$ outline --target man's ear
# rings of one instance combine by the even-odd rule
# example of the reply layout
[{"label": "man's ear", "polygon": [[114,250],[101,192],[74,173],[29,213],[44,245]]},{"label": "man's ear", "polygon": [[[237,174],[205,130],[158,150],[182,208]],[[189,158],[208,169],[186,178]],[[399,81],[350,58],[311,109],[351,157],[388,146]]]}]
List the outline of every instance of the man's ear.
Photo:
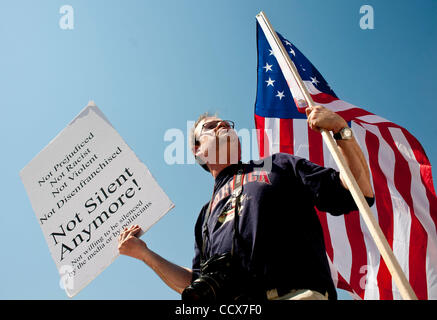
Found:
[{"label": "man's ear", "polygon": [[204,163],[202,155],[202,151],[200,147],[200,144],[196,144],[198,145],[194,145],[193,149],[193,153],[195,158],[198,163],[202,164]]},{"label": "man's ear", "polygon": [[200,144],[197,144],[193,146],[193,153],[195,157],[198,157],[200,154]]},{"label": "man's ear", "polygon": [[208,167],[206,166],[206,162],[203,156],[202,151],[200,147],[200,145],[198,145],[194,147],[194,155],[195,161],[199,164],[207,171],[209,171]]}]

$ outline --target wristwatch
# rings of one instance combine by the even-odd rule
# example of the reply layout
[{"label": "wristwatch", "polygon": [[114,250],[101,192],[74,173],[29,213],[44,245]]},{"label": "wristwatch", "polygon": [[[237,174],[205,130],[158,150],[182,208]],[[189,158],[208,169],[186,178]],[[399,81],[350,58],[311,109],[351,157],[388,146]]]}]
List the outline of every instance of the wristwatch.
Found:
[{"label": "wristwatch", "polygon": [[352,138],[353,136],[353,132],[350,127],[344,127],[338,132],[333,135],[334,139],[337,140],[348,140]]}]

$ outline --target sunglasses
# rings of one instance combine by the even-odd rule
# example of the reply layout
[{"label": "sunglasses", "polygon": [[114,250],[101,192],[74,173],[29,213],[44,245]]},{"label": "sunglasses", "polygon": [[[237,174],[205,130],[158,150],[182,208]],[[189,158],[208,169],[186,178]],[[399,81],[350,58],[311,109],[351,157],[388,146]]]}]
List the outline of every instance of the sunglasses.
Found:
[{"label": "sunglasses", "polygon": [[[229,120],[212,120],[214,121],[209,121],[204,123],[202,126],[199,136],[200,137],[203,133],[205,131],[209,131],[214,129],[218,127],[217,126],[223,123],[225,128],[229,128],[234,129],[235,125],[235,124],[233,121]],[[198,138],[197,140],[196,138],[195,143],[198,144],[199,142]]]}]

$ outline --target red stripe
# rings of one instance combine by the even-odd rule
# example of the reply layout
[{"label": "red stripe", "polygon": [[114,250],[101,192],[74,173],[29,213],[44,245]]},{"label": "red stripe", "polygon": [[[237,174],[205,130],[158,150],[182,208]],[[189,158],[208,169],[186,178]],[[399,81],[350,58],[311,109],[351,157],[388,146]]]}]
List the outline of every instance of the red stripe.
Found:
[{"label": "red stripe", "polygon": [[426,265],[427,234],[415,214],[411,192],[411,174],[408,163],[399,151],[388,129],[389,128],[380,128],[381,135],[393,150],[395,157],[395,162],[394,183],[397,190],[409,207],[411,219],[409,257],[409,281],[419,299],[427,299]]},{"label": "red stripe", "polygon": [[319,165],[322,166],[324,165],[323,146],[323,141],[322,137],[320,133],[316,132],[308,127],[307,129],[308,133],[308,137],[309,153],[310,161]]},{"label": "red stripe", "polygon": [[265,118],[257,115],[255,113],[255,123],[257,131],[258,145],[260,157],[261,158],[267,157],[269,154],[269,147],[268,138],[265,131]]},{"label": "red stripe", "polygon": [[[369,164],[373,179],[375,196],[375,202],[378,213],[378,221],[381,228],[386,237],[391,248],[393,245],[393,219],[392,214],[393,210],[390,193],[388,187],[386,178],[379,165],[378,158],[380,144],[378,137],[367,130],[365,140],[369,156]],[[393,300],[391,275],[384,261],[381,256],[380,264],[377,276],[377,281],[381,300]]]},{"label": "red stripe", "polygon": [[347,121],[355,120],[365,122],[363,123],[367,123],[368,122],[364,121],[355,118],[360,117],[371,115],[375,115],[371,113],[359,108],[351,108],[353,109],[349,109],[341,111],[335,112],[338,114],[342,117]]},{"label": "red stripe", "polygon": [[340,100],[339,99],[331,95],[324,93],[320,93],[316,94],[311,94],[311,98],[312,97],[314,102],[325,104],[328,103],[338,100]]},{"label": "red stripe", "polygon": [[362,278],[366,275],[363,271],[362,267],[367,265],[367,259],[366,248],[363,234],[361,229],[359,211],[353,211],[348,214],[344,216],[346,230],[349,241],[351,247],[352,257],[352,262],[350,276],[350,285],[359,296],[364,300],[365,287],[364,289]]},{"label": "red stripe", "polygon": [[294,153],[293,138],[293,119],[280,119],[280,125],[279,123],[280,131],[280,152],[282,152],[292,154]]},{"label": "red stripe", "polygon": [[[355,120],[360,121],[367,123],[366,121],[363,121],[359,119],[355,119],[355,118],[360,117],[371,115],[375,115],[363,109],[357,107],[351,106],[351,108],[349,109],[344,110],[340,111],[336,111],[336,113],[340,115],[342,117],[347,121]],[[339,99],[334,99],[330,101],[317,100],[317,98],[313,100],[315,103],[326,104],[330,102],[338,100]],[[383,123],[387,123],[391,124],[391,122],[387,121]],[[304,112],[304,110],[299,110],[300,112]]]},{"label": "red stripe", "polygon": [[334,253],[334,249],[331,241],[330,232],[327,221],[326,212],[320,211],[315,207],[314,208],[319,218],[320,223],[322,227],[323,231],[324,238],[325,248],[329,258],[333,261]]}]

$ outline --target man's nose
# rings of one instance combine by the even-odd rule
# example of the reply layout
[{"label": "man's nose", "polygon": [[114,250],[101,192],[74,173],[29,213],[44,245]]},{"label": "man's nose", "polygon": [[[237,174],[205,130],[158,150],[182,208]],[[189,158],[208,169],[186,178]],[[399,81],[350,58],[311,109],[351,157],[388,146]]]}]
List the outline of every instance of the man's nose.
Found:
[{"label": "man's nose", "polygon": [[215,131],[219,130],[221,128],[229,128],[229,126],[226,121],[220,121],[217,126],[216,125]]}]

